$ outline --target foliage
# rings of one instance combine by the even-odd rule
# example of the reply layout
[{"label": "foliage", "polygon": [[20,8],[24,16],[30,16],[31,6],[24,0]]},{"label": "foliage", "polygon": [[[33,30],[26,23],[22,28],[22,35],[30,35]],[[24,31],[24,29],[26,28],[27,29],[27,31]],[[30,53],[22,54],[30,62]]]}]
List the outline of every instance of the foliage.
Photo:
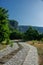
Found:
[{"label": "foliage", "polygon": [[7,39],[8,37],[9,39],[9,32],[8,21],[9,23],[8,18],[8,10],[4,9],[5,8],[0,7],[0,42],[1,42]]},{"label": "foliage", "polygon": [[18,39],[22,39],[24,37],[22,35],[24,34],[18,31],[19,30],[15,30],[11,33],[10,34],[10,38],[11,40]]},{"label": "foliage", "polygon": [[13,47],[13,43],[12,44],[11,42],[10,47]]},{"label": "foliage", "polygon": [[25,39],[28,40],[37,40],[39,34],[37,30],[36,30],[31,27],[28,27],[30,28],[26,31],[25,35]]},{"label": "foliage", "polygon": [[8,39],[7,38],[6,45],[10,44],[10,40]]},{"label": "foliage", "polygon": [[41,40],[43,37],[43,33],[40,33],[38,37],[38,40]]},{"label": "foliage", "polygon": [[[6,44],[9,44],[9,35],[11,40],[14,40],[14,39],[24,39],[24,40],[43,40],[43,33],[41,34],[36,29],[33,29],[30,25],[29,29],[25,33],[20,32],[17,30],[17,27],[18,27],[18,22],[14,20],[10,20],[8,19],[8,10],[4,9],[4,8],[0,7],[0,42],[2,43],[4,41],[6,40]],[[9,30],[11,30],[9,31]],[[11,32],[10,31],[11,31]],[[33,42],[34,43],[34,42]]]},{"label": "foliage", "polygon": [[14,29],[16,30],[18,27],[18,22],[15,20],[9,20],[9,27],[11,32],[15,30]]},{"label": "foliage", "polygon": [[33,46],[35,42],[33,39],[32,42]]},{"label": "foliage", "polygon": [[41,38],[42,43],[43,42],[43,38]]}]

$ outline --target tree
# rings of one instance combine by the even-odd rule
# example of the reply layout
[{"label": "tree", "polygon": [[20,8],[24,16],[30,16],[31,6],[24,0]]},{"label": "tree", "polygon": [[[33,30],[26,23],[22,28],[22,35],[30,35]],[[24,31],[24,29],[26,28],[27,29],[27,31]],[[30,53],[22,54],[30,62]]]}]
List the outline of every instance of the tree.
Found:
[{"label": "tree", "polygon": [[36,40],[37,39],[39,34],[37,30],[34,29],[30,26],[28,30],[26,31],[25,35],[25,39],[30,40]]},{"label": "tree", "polygon": [[38,37],[38,40],[41,40],[43,37],[43,33],[40,33]]},{"label": "tree", "polygon": [[9,37],[9,32],[8,21],[9,23],[8,18],[8,10],[4,9],[5,8],[0,7],[0,42],[1,42],[8,39]]},{"label": "tree", "polygon": [[9,27],[11,31],[14,31],[15,28],[15,30],[18,29],[18,22],[15,20],[9,20]]},{"label": "tree", "polygon": [[18,39],[22,39],[23,37],[23,33],[19,32],[18,30],[14,30],[14,31],[10,33],[10,38],[11,40]]}]

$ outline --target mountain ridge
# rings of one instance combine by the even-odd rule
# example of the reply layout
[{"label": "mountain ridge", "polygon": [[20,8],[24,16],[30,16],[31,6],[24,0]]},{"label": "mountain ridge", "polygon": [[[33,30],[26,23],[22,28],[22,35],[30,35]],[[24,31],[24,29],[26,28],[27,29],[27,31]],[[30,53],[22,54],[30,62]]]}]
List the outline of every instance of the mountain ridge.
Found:
[{"label": "mountain ridge", "polygon": [[[19,25],[18,28],[19,31],[22,32],[26,32],[28,30],[29,26],[30,25]],[[39,33],[43,33],[43,27],[33,26],[31,26],[32,28],[37,30]]]}]

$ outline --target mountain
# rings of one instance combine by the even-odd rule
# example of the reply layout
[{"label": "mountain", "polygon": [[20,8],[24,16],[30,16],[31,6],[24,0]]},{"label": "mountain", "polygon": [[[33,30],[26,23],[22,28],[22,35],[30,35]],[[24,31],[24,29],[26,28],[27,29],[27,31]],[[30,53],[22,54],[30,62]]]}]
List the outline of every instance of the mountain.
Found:
[{"label": "mountain", "polygon": [[15,20],[9,20],[9,27],[12,32],[13,30],[18,28],[18,22]]},{"label": "mountain", "polygon": [[[28,30],[29,26],[23,25],[18,25],[18,22],[14,20],[9,20],[9,26],[10,30],[14,31],[12,30],[16,29],[19,30],[21,32],[26,32]],[[32,28],[36,29],[39,33],[43,33],[43,27],[32,26]]]},{"label": "mountain", "polygon": [[[21,32],[26,32],[28,30],[29,26],[25,26],[21,25],[23,26],[18,26],[18,30]],[[37,30],[39,33],[43,33],[43,27],[32,26],[32,28]]]}]

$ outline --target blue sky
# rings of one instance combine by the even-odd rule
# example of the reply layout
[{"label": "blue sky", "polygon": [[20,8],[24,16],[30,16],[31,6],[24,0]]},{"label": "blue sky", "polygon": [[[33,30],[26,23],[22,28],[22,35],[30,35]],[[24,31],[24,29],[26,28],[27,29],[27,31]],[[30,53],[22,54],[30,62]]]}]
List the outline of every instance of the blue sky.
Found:
[{"label": "blue sky", "polygon": [[43,0],[0,0],[0,7],[3,7],[9,10],[8,14],[9,12],[9,19],[13,19],[18,21],[19,25],[26,25],[39,26],[43,26]]}]

